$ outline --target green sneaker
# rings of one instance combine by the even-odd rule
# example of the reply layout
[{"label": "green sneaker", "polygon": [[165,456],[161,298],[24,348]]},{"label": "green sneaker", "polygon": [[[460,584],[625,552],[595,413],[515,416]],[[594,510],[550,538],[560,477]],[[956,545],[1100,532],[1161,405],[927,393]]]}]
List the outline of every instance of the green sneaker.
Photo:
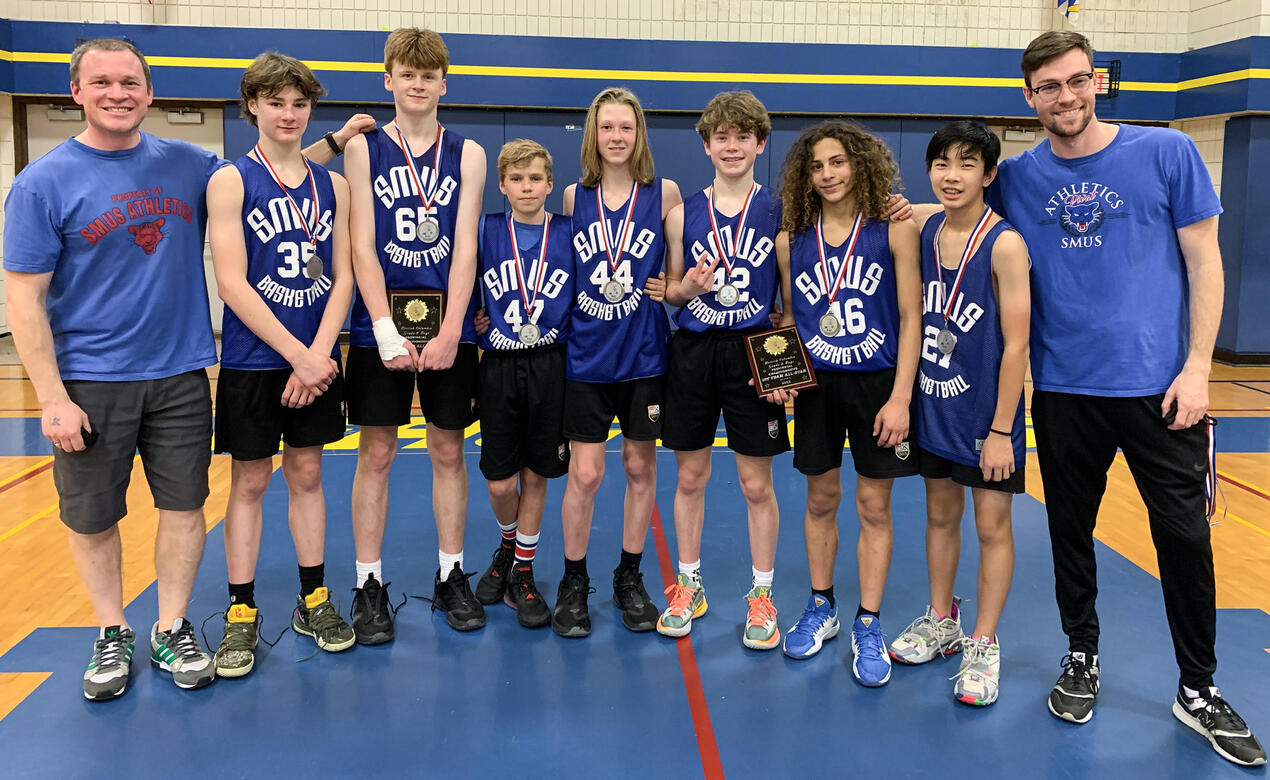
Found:
[{"label": "green sneaker", "polygon": [[212,658],[198,643],[191,624],[183,618],[178,618],[170,631],[160,631],[157,621],[153,626],[151,636],[151,663],[171,673],[175,684],[182,689],[202,688],[215,680],[215,672]]},{"label": "green sneaker", "polygon": [[668,607],[661,615],[656,624],[657,631],[665,636],[680,637],[687,635],[691,628],[692,620],[705,614],[708,607],[705,597],[703,584],[694,581],[687,575],[680,573],[676,582],[666,589]]},{"label": "green sneaker", "polygon": [[227,678],[244,676],[254,669],[254,653],[258,640],[258,631],[262,621],[257,609],[240,604],[232,604],[226,615],[223,639],[214,656],[215,671],[218,676]]},{"label": "green sneaker", "polygon": [[772,601],[770,586],[754,586],[745,596],[747,603],[747,617],[743,643],[748,648],[759,650],[771,650],[779,646],[780,634],[777,623],[777,611]]},{"label": "green sneaker", "polygon": [[292,629],[300,634],[313,637],[318,647],[329,652],[339,652],[350,648],[355,642],[355,636],[352,629],[339,614],[329,600],[329,593],[327,587],[319,587],[312,594],[297,597],[297,606],[293,614]]},{"label": "green sneaker", "polygon": [[104,701],[116,698],[124,693],[129,681],[131,660],[135,642],[135,634],[130,628],[118,626],[102,627],[95,642],[93,656],[84,674],[83,687],[85,698],[92,701]]}]

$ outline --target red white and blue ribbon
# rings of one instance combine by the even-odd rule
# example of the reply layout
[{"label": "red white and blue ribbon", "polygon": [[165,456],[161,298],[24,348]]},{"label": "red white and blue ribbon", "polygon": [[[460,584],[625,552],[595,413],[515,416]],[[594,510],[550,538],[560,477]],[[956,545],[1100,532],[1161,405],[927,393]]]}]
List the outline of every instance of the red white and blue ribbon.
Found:
[{"label": "red white and blue ribbon", "polygon": [[987,230],[987,225],[993,214],[991,207],[986,207],[984,212],[972,232],[963,251],[951,292],[947,291],[946,286],[942,282],[942,266],[940,247],[940,239],[947,222],[943,222],[936,232],[933,241],[933,252],[935,268],[935,279],[940,281],[945,290],[945,298],[943,312],[945,323],[949,321],[957,294],[970,258],[977,252]]},{"label": "red white and blue ribbon", "polygon": [[816,224],[817,247],[819,256],[819,273],[822,287],[830,304],[834,301],[837,293],[840,288],[854,253],[854,248],[858,240],[862,225],[863,214],[858,211],[852,228],[835,282],[830,290],[826,254],[824,250],[823,223],[823,212],[818,218]]}]

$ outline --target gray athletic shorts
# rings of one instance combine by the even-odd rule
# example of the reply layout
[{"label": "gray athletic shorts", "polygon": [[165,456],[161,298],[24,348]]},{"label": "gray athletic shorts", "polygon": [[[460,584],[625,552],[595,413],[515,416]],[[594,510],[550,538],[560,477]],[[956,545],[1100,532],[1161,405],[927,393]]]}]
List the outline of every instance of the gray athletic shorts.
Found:
[{"label": "gray athletic shorts", "polygon": [[127,514],[126,497],[135,455],[139,452],[156,509],[184,511],[200,509],[209,495],[208,470],[210,464],[212,426],[210,389],[206,371],[199,370],[157,380],[118,382],[72,380],[64,382],[70,398],[83,409],[99,439],[89,448],[80,452],[54,451],[54,481],[59,496],[61,521],[76,533],[91,534],[108,530]]}]

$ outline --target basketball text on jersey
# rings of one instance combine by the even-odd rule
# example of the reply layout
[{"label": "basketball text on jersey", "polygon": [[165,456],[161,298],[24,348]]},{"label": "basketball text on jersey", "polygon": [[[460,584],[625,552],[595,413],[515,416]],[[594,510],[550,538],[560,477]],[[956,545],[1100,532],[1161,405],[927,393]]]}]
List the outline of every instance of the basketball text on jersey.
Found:
[{"label": "basketball text on jersey", "polygon": [[[843,334],[862,337],[855,343],[847,345],[834,345],[818,335],[813,335],[806,345],[808,351],[826,362],[845,366],[861,363],[873,357],[886,341],[886,334],[875,327],[868,327],[862,312],[863,304],[860,297],[838,297],[830,305],[830,310],[843,324]],[[877,262],[867,262],[864,257],[857,255],[850,258],[841,283],[840,292],[849,290],[857,292],[861,296],[872,296],[877,290],[885,274],[883,266]],[[795,278],[794,285],[810,305],[815,306],[825,297],[824,289],[830,289],[842,268],[843,260],[836,256],[826,256],[829,280],[814,279],[811,273],[804,271]],[[819,278],[821,265],[811,266],[815,274]]]},{"label": "basketball text on jersey", "polygon": [[774,242],[771,237],[759,234],[755,228],[748,226],[742,229],[739,242],[733,236],[734,225],[726,224],[720,227],[718,234],[722,239],[723,247],[712,230],[703,239],[694,240],[689,248],[693,267],[704,259],[707,263],[724,254],[735,262],[730,272],[721,263],[715,270],[712,290],[716,291],[726,283],[732,283],[738,290],[737,302],[743,305],[738,309],[715,310],[699,297],[694,297],[685,305],[691,314],[707,326],[727,328],[750,319],[766,309],[764,302],[752,299],[750,292],[750,268],[737,261],[743,261],[756,269],[761,267],[774,250]]},{"label": "basketball text on jersey", "polygon": [[[393,167],[375,177],[372,182],[374,195],[384,207],[393,211],[393,235],[382,245],[381,252],[393,264],[413,268],[436,265],[448,259],[452,244],[450,236],[442,234],[435,245],[422,250],[409,248],[402,245],[418,240],[418,225],[427,216],[438,217],[438,207],[448,206],[458,187],[458,182],[448,173],[437,183],[435,170],[422,166],[419,172],[425,191],[435,193],[432,207],[428,208],[414,201],[420,194],[408,167],[404,163]],[[408,197],[409,203],[396,208],[397,201]]]}]

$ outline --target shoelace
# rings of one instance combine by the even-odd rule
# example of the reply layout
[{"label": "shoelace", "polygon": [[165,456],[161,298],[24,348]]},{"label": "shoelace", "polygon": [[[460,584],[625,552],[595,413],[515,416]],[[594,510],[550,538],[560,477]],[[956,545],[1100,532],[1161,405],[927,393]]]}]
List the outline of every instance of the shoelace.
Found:
[{"label": "shoelace", "polygon": [[1073,680],[1092,678],[1092,673],[1091,666],[1085,662],[1069,654],[1064,656],[1060,663],[1064,670],[1064,677]]},{"label": "shoelace", "polygon": [[982,670],[973,667],[984,661],[992,643],[986,636],[975,639],[964,637],[953,643],[953,647],[960,649],[962,656],[962,663],[959,671],[947,679],[954,680],[964,676],[982,676]]},{"label": "shoelace", "polygon": [[[459,582],[453,586],[454,593],[454,597],[451,601],[462,598],[465,594],[469,600],[475,600],[468,581],[471,577],[475,576],[476,572],[470,572],[462,574]],[[434,593],[434,597],[430,597],[419,595],[413,595],[408,597],[428,602],[431,606],[431,611],[436,611],[439,607],[436,600],[445,598]],[[441,581],[441,585],[448,585],[450,577]]]},{"label": "shoelace", "polygon": [[817,630],[831,617],[827,614],[822,615],[812,608],[807,608],[803,613],[795,625],[791,630],[791,633],[813,633]]},{"label": "shoelace", "polygon": [[316,633],[324,636],[344,625],[344,621],[330,601],[326,600],[309,610],[309,625]]},{"label": "shoelace", "polygon": [[587,578],[580,576],[571,577],[567,576],[562,580],[562,584],[567,590],[561,594],[561,598],[563,599],[576,595],[584,596],[598,592],[594,587],[590,587]]},{"label": "shoelace", "polygon": [[649,601],[642,582],[642,573],[637,570],[633,570],[622,574],[617,580],[614,585],[615,594],[624,596],[638,602],[635,606],[641,606]]},{"label": "shoelace", "polygon": [[885,655],[884,645],[884,641],[880,631],[876,631],[868,630],[859,635],[856,641],[860,655],[865,656],[880,656]]},{"label": "shoelace", "polygon": [[692,602],[696,595],[697,589],[681,585],[677,581],[665,589],[665,593],[668,598],[668,609],[674,611],[685,611],[691,608]]},{"label": "shoelace", "polygon": [[[225,611],[218,611],[207,616],[200,625],[200,632],[204,641],[204,645],[210,648],[212,645],[209,641],[206,635],[206,623],[215,618],[220,618],[225,621],[226,626],[225,630],[228,637],[229,627],[232,625],[236,627],[244,624],[230,624]],[[259,633],[263,626],[263,619],[261,619],[257,631],[259,641],[272,648],[277,644],[290,628],[289,623],[272,642]],[[246,646],[228,648],[247,650],[251,649],[249,642]]]},{"label": "shoelace", "polygon": [[920,636],[934,640],[938,640],[937,624],[929,612],[912,621],[904,631],[901,636],[908,634],[916,634]]},{"label": "shoelace", "polygon": [[124,632],[120,631],[110,636],[97,639],[95,643],[95,656],[98,661],[96,665],[98,669],[123,663],[123,659],[127,654],[127,641]]},{"label": "shoelace", "polygon": [[1246,722],[1233,710],[1216,689],[1213,689],[1213,696],[1204,696],[1202,690],[1199,699],[1204,703],[1201,709],[1208,713],[1214,724],[1214,730],[1230,733],[1239,733],[1247,730]]},{"label": "shoelace", "polygon": [[184,621],[180,629],[173,633],[169,634],[165,644],[174,651],[182,662],[198,660],[204,656],[204,652],[199,646],[191,625],[188,621]]},{"label": "shoelace", "polygon": [[369,588],[364,587],[360,588],[356,587],[352,589],[354,594],[354,600],[360,597],[366,600],[373,615],[379,612],[379,602],[383,601],[386,609],[390,611],[394,618],[398,611],[407,603],[409,596],[404,594],[400,603],[393,605],[387,593],[387,589],[391,582],[380,583],[375,580],[375,592],[373,596],[369,593]]},{"label": "shoelace", "polygon": [[749,606],[747,621],[747,626],[755,626],[762,627],[769,621],[774,621],[778,614],[769,595],[762,595],[747,599]]}]

